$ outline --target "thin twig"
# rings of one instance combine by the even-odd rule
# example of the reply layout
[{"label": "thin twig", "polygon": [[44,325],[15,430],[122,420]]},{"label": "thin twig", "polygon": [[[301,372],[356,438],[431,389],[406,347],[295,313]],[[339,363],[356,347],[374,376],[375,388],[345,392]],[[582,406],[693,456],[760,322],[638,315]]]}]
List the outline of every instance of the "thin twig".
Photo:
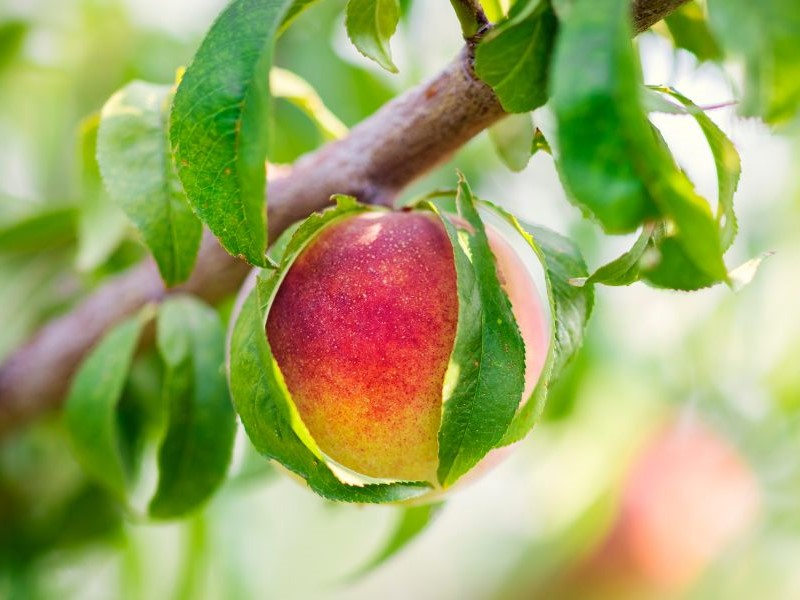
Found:
[{"label": "thin twig", "polygon": [[490,27],[490,23],[484,12],[479,0],[450,0],[461,26],[464,41],[475,44],[483,34]]}]

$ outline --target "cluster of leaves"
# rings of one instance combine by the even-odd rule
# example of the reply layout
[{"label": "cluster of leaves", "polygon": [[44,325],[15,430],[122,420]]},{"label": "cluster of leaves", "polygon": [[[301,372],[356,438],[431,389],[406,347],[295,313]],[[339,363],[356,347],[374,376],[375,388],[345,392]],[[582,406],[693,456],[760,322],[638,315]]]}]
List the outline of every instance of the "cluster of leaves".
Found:
[{"label": "cluster of leaves", "polygon": [[[598,281],[629,283],[643,275],[652,283],[666,287],[694,289],[729,279],[722,259],[723,247],[721,237],[736,226],[732,211],[722,212],[715,218],[707,202],[697,194],[687,176],[677,167],[661,137],[651,126],[641,101],[637,58],[631,45],[626,3],[611,1],[600,12],[602,18],[583,3],[575,4],[562,30],[555,56],[552,106],[558,126],[559,169],[566,187],[575,202],[594,217],[609,232],[625,234],[644,224],[653,244],[638,244],[634,251],[591,276]],[[726,169],[719,181],[735,181],[727,190],[729,197],[720,196],[720,207],[730,207],[740,162],[731,144],[709,120],[704,120],[735,157],[730,163],[717,162],[718,169]],[[577,50],[579,40],[596,48],[590,57]],[[656,247],[657,254],[643,265],[644,251]]]},{"label": "cluster of leaves", "polygon": [[[214,231],[228,226],[242,231],[228,246],[255,264],[267,243],[264,216],[264,160],[268,143],[263,135],[270,125],[270,94],[285,98],[309,117],[326,140],[342,136],[347,128],[326,108],[311,86],[290,71],[270,68],[269,56],[275,37],[309,2],[266,3],[262,2],[234,2],[211,31],[224,31],[222,42],[210,34],[194,63],[201,67],[191,69],[182,83],[182,91],[195,80],[209,85],[208,72],[227,79],[249,78],[253,96],[241,96],[239,104],[247,102],[248,112],[234,112],[233,119],[223,120],[222,139],[232,133],[223,126],[230,123],[237,130],[232,144],[225,148],[218,138],[207,144],[208,132],[200,131],[201,140],[169,123],[193,123],[170,115],[180,111],[180,102],[198,97],[192,92],[176,96],[176,86],[133,81],[109,98],[100,113],[87,118],[82,128],[81,144],[86,188],[100,187],[100,176],[108,197],[89,193],[99,207],[121,207],[151,253],[168,287],[185,281],[193,270],[204,223]],[[224,330],[219,316],[213,309],[189,297],[174,296],[156,308],[149,307],[110,330],[85,360],[74,380],[65,406],[65,420],[75,454],[85,470],[123,505],[131,516],[144,515],[158,519],[179,517],[197,507],[215,491],[227,474],[235,433],[235,418],[224,373]],[[146,508],[140,506],[141,491],[149,492],[142,439],[129,448],[121,399],[133,363],[134,353],[149,324],[156,320],[156,344],[163,374],[156,413],[145,416],[154,432],[149,435],[158,446],[158,483]],[[226,151],[251,157],[232,163],[235,181],[223,179],[209,187],[213,195],[220,194],[228,204],[216,202],[205,210],[201,207],[205,191],[192,194],[219,162],[226,160]],[[220,45],[231,44],[229,51],[242,54],[245,50],[238,31],[254,24],[267,26],[251,31],[249,53],[259,55],[259,44],[267,42],[266,55],[233,71]],[[47,235],[40,218],[8,230],[11,245],[32,227]],[[91,245],[92,263],[109,250],[102,241]],[[204,169],[192,170],[199,152]],[[212,91],[210,103],[219,101],[218,89]],[[106,231],[113,244],[120,233]],[[219,62],[206,64],[203,53]],[[191,108],[202,114],[203,103]],[[148,437],[143,429],[134,435]],[[264,19],[252,19],[256,11]]]},{"label": "cluster of leaves", "polygon": [[[224,372],[224,330],[216,311],[193,298],[177,296],[161,304],[157,312],[156,346],[163,365],[164,375],[156,422],[160,425],[158,460],[159,482],[146,512],[153,518],[171,518],[187,513],[209,497],[225,477],[232,452],[235,430],[235,418],[228,395]],[[118,406],[138,342],[145,327],[155,316],[154,307],[148,306],[138,315],[124,321],[109,331],[83,363],[73,382],[65,409],[65,419],[75,454],[85,469],[135,515],[140,510],[130,501],[134,496],[138,461],[125,455],[122,442]]]},{"label": "cluster of leaves", "polygon": [[[490,131],[503,159],[515,170],[523,168],[536,150],[553,148],[564,185],[572,201],[610,233],[628,233],[642,227],[642,239],[623,257],[593,274],[592,281],[620,286],[643,278],[656,286],[694,289],[732,280],[722,258],[736,234],[736,223],[731,202],[740,171],[737,153],[725,135],[689,99],[663,87],[650,94],[669,94],[678,102],[656,103],[656,109],[693,115],[706,135],[717,166],[720,184],[716,216],[675,162],[658,131],[647,120],[648,96],[641,82],[629,18],[629,3],[624,0],[605,0],[602,9],[586,1],[519,0],[475,49],[475,73],[494,89],[504,108],[514,115]],[[128,169],[129,179],[113,165],[139,164],[150,173],[154,167],[122,153],[103,161],[112,192],[140,228],[169,285],[187,278],[197,252],[200,224],[186,208],[186,201],[229,252],[263,268],[266,264],[265,162],[270,144],[272,111],[269,77],[275,39],[310,2],[236,0],[215,21],[172,99],[169,89],[126,89],[103,110],[110,142],[100,151],[101,158],[128,141],[126,135],[148,135],[153,148],[137,143],[131,151],[147,158],[162,165],[161,177],[144,178]],[[790,59],[784,43],[798,16],[785,0],[770,0],[775,9],[758,15],[758,26],[741,33],[746,39],[769,43],[771,48],[753,47],[745,56],[760,57],[750,62],[743,111],[776,122],[791,117],[797,104]],[[344,24],[357,50],[392,73],[396,71],[389,46],[402,12],[398,0],[349,0]],[[690,3],[669,18],[668,27],[677,44],[687,47],[702,59],[719,60],[724,56],[721,47],[731,49],[736,31],[725,7],[712,6],[710,28],[698,4]],[[549,141],[533,123],[530,112],[548,102],[558,129]],[[132,119],[142,119],[140,132],[124,120],[128,103],[143,110]],[[149,183],[159,186],[161,200],[157,207],[143,199]],[[180,183],[169,158],[171,148]],[[169,119],[168,140],[161,136]],[[759,63],[771,57],[769,70]]]},{"label": "cluster of leaves", "polygon": [[[490,131],[504,161],[514,170],[523,168],[532,154],[542,148],[555,154],[557,167],[571,200],[610,233],[629,233],[642,227],[642,238],[626,255],[594,273],[590,281],[621,285],[643,278],[656,286],[694,289],[732,280],[722,258],[737,232],[732,200],[741,169],[734,145],[698,107],[674,90],[642,86],[626,0],[605,0],[602,9],[586,1],[519,0],[475,48],[475,73],[493,88],[504,108],[513,115]],[[270,144],[272,111],[269,73],[276,37],[312,2],[236,0],[216,20],[175,92],[166,86],[134,83],[115,95],[104,108],[97,151],[109,190],[140,230],[168,285],[181,282],[190,274],[199,243],[200,221],[206,224],[229,252],[257,266],[266,267],[265,162]],[[759,11],[757,27],[747,31],[746,39],[769,40],[770,48],[755,48],[745,56],[773,57],[768,72],[757,60],[749,66],[743,111],[776,122],[794,114],[798,94],[793,93],[792,63],[783,42],[799,15],[785,0],[770,0],[775,11]],[[676,163],[658,131],[648,122],[648,108],[693,115],[706,136],[718,170],[719,190],[716,215]],[[396,71],[388,44],[402,15],[399,0],[349,0],[344,24],[357,50],[391,72]],[[721,59],[738,27],[722,27],[730,21],[725,8],[712,6],[710,28],[698,4],[689,3],[671,17],[667,25],[677,44],[688,47],[702,59]],[[329,138],[343,130],[305,83],[286,72],[270,79],[277,90],[291,77],[287,96],[316,120]],[[547,141],[529,113],[546,104],[555,117],[556,131]],[[667,95],[674,101],[652,100],[656,95]]]},{"label": "cluster of leaves", "polygon": [[[732,142],[698,106],[672,88],[642,85],[638,58],[631,41],[630,6],[625,0],[532,2],[517,2],[507,16],[476,50],[476,73],[493,87],[505,109],[514,114],[490,132],[502,158],[512,170],[523,169],[531,155],[543,148],[552,153],[569,199],[610,234],[629,233],[641,228],[640,237],[629,252],[596,270],[588,279],[574,282],[628,285],[641,279],[659,287],[692,290],[723,282],[737,287],[752,277],[760,258],[729,272],[722,259],[738,231],[732,202],[741,171],[739,156]],[[701,60],[723,60],[725,51],[738,58],[743,49],[748,63],[742,114],[760,117],[770,123],[781,123],[796,114],[800,95],[794,92],[796,62],[784,41],[790,31],[800,32],[800,12],[795,3],[775,0],[760,8],[746,27],[736,10],[721,2],[709,2],[709,21],[699,3],[689,2],[667,19],[667,28],[677,47],[687,48]],[[674,160],[659,131],[648,121],[648,110],[694,116],[709,144],[719,177],[716,215]],[[514,70],[523,51],[522,37],[534,52],[534,44],[553,49],[548,59],[538,54],[539,70]],[[528,112],[546,103],[554,125],[546,143]],[[533,71],[541,84],[524,95],[524,84],[514,83],[513,78],[528,78]],[[524,27],[539,35],[517,33]]]},{"label": "cluster of leaves", "polygon": [[[468,340],[495,334],[519,349],[521,341],[495,274],[476,206],[497,211],[530,245],[544,266],[553,321],[550,355],[533,399],[518,409],[521,359],[508,367],[519,376],[493,381],[490,374],[463,373],[461,377],[490,377],[444,403],[439,480],[445,488],[474,466],[490,449],[522,439],[540,415],[548,387],[578,346],[592,305],[592,284],[626,285],[642,279],[657,286],[689,290],[737,280],[722,261],[738,230],[732,204],[741,165],[733,144],[700,108],[672,88],[643,86],[630,23],[628,0],[518,0],[475,47],[474,68],[511,115],[489,132],[506,163],[521,170],[538,149],[552,153],[569,198],[610,234],[642,232],[632,250],[589,275],[570,241],[542,228],[522,225],[511,215],[474,197],[464,181],[458,185],[458,212],[476,229],[463,249],[464,232],[442,215],[456,252],[461,307],[456,352],[471,352]],[[327,498],[364,502],[398,501],[426,493],[429,485],[419,482],[348,484],[327,464],[297,416],[262,333],[266,310],[282,273],[312,236],[330,221],[367,208],[349,201],[304,223],[287,242],[279,265],[266,255],[266,163],[273,134],[273,96],[282,95],[306,113],[329,140],[346,131],[307,84],[294,74],[271,68],[276,39],[313,0],[234,0],[218,17],[176,87],[132,82],[108,100],[96,124],[98,162],[108,192],[139,230],[167,285],[182,283],[192,272],[204,224],[230,253],[267,270],[243,308],[232,338],[231,394],[250,437],[262,453],[283,463]],[[223,358],[202,348],[222,345],[220,324],[204,306],[183,298],[165,303],[158,311],[158,347],[165,369],[166,434],[160,447],[161,479],[149,510],[156,517],[178,515],[206,498],[225,474],[233,435],[232,413],[222,416],[229,401],[220,369]],[[792,33],[798,31],[798,9],[788,0],[771,0],[745,29],[721,2],[710,2],[710,21],[696,3],[687,4],[666,23],[675,43],[710,61],[743,52],[747,68],[743,113],[778,123],[795,114],[799,99],[791,58]],[[141,317],[114,328],[86,362],[73,388],[66,413],[77,451],[89,471],[127,503],[130,479],[116,442],[115,406],[144,322]],[[648,110],[690,115],[705,134],[718,171],[717,212],[699,195],[648,118]],[[350,38],[361,53],[389,71],[396,71],[389,44],[404,8],[398,0],[348,0],[345,23]],[[491,385],[496,402],[481,417],[481,427],[463,417],[486,392]],[[533,111],[547,105],[556,127],[547,137],[534,124]],[[204,441],[217,453],[214,459],[193,457]],[[508,324],[508,328],[481,328],[486,319]],[[213,430],[212,414],[230,424]],[[501,314],[482,314],[492,306]],[[101,385],[90,384],[102,374]]]}]

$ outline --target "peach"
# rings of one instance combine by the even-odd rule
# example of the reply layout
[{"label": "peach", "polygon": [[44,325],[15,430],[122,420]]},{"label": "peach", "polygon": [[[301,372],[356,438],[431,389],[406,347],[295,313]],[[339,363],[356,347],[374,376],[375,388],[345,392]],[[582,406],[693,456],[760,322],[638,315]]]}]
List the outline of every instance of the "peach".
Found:
[{"label": "peach", "polygon": [[[278,289],[267,318],[266,333],[274,355],[303,422],[322,451],[335,462],[368,477],[436,482],[438,459],[438,433],[442,411],[442,387],[454,341],[459,310],[453,248],[439,217],[427,211],[371,212],[344,218],[324,228],[296,258]],[[497,261],[499,278],[508,294],[526,345],[526,399],[541,373],[548,347],[547,330],[537,291],[523,262],[497,232],[490,231],[490,244]]]},{"label": "peach", "polygon": [[[575,574],[573,581],[581,590],[577,597],[679,597],[696,582],[704,570],[738,538],[751,530],[760,512],[761,494],[756,475],[734,446],[716,432],[699,421],[671,422],[648,441],[627,475],[622,492],[620,510],[608,536],[581,571]],[[584,585],[598,593],[587,595]]]},{"label": "peach", "polygon": [[677,425],[666,430],[653,441],[634,465],[625,487],[618,535],[625,539],[626,550],[635,570],[648,580],[666,587],[680,587],[693,581],[707,564],[722,552],[734,539],[751,526],[757,515],[759,504],[759,488],[755,476],[734,447],[710,429],[698,422]]}]

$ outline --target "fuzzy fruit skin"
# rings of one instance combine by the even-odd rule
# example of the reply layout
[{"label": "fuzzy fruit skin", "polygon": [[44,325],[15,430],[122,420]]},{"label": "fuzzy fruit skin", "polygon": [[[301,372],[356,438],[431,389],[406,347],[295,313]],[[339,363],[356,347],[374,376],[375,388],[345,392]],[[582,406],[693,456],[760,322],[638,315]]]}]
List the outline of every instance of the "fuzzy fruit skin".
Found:
[{"label": "fuzzy fruit skin", "polygon": [[[647,433],[622,481],[617,511],[605,536],[591,552],[545,581],[538,580],[533,588],[522,587],[506,596],[511,600],[672,600],[707,597],[694,588],[707,568],[735,543],[754,529],[762,509],[762,490],[755,472],[732,442],[696,417],[672,414]],[[712,598],[724,598],[712,587],[701,584],[699,589],[712,592]],[[730,573],[719,572],[735,579],[739,574],[729,569]]]},{"label": "fuzzy fruit skin", "polygon": [[302,419],[321,449],[337,462],[364,475],[414,480],[430,478],[436,468],[436,435],[440,421],[442,383],[455,336],[458,310],[456,279],[449,239],[432,215],[420,213],[369,213],[340,221],[324,229],[291,266],[273,302],[267,322],[267,337]]},{"label": "fuzzy fruit skin", "polygon": [[658,434],[648,445],[636,461],[627,479],[623,493],[620,517],[609,542],[610,547],[628,564],[628,571],[656,587],[677,590],[691,584],[708,564],[715,558],[738,536],[750,528],[757,516],[760,503],[759,486],[754,474],[735,448],[713,430],[698,422],[676,422]]},{"label": "fuzzy fruit skin", "polygon": [[[270,308],[266,326],[267,338],[302,420],[321,449],[336,462],[363,475],[379,478],[435,481],[438,458],[438,432],[441,418],[442,386],[457,328],[458,300],[452,247],[440,219],[430,212],[371,212],[346,218],[325,228],[299,255],[287,273]],[[535,289],[520,259],[492,234],[500,274],[517,314],[532,313],[518,318],[532,359],[526,362],[526,391],[534,386],[547,350],[546,329]]]}]

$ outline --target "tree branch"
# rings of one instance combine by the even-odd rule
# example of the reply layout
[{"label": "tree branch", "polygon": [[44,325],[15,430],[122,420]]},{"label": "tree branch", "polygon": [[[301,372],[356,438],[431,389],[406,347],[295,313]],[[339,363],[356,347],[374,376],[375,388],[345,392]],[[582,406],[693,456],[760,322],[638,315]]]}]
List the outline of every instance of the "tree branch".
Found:
[{"label": "tree branch", "polygon": [[634,30],[637,34],[646,30],[654,24],[678,9],[681,5],[685,4],[688,0],[633,0],[632,5],[632,14]]},{"label": "tree branch", "polygon": [[[390,205],[399,190],[445,160],[475,135],[505,115],[491,89],[474,77],[467,47],[437,77],[391,101],[351,131],[348,136],[300,159],[289,171],[278,173],[268,184],[269,239],[274,239],[289,225],[328,205],[331,194],[342,193],[357,196],[361,201]],[[107,330],[148,303],[161,301],[167,295],[182,292],[190,293],[212,303],[234,292],[242,283],[250,267],[228,255],[206,231],[195,270],[187,284],[166,291],[151,259],[108,281],[71,311],[45,325],[0,367],[0,435],[20,427],[45,412],[58,407],[80,362]],[[677,8],[684,0],[633,0],[633,21],[637,34]]]}]

